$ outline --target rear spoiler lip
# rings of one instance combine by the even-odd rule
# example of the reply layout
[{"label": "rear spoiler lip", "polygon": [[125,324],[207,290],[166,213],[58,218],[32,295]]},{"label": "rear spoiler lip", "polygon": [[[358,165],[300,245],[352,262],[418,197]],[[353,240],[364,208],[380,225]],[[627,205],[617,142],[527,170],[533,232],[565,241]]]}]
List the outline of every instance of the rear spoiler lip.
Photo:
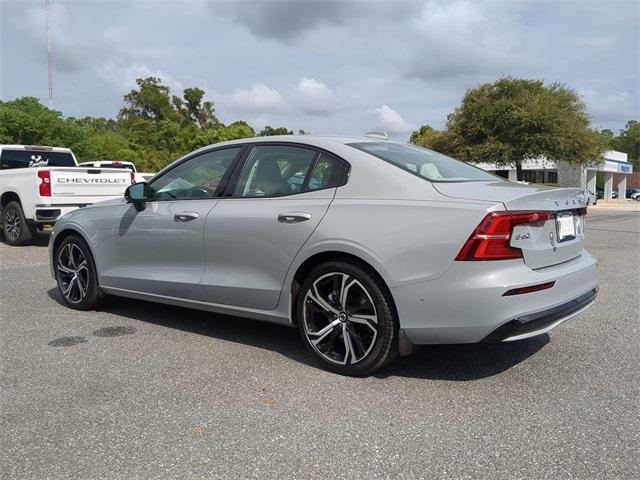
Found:
[{"label": "rear spoiler lip", "polygon": [[586,206],[587,201],[583,189],[578,187],[549,187],[545,186],[516,184],[512,182],[490,181],[481,183],[474,182],[473,188],[479,190],[484,186],[487,190],[486,192],[478,191],[468,194],[463,188],[461,183],[451,183],[443,182],[432,185],[443,196],[461,201],[493,202],[509,210],[540,210],[557,211],[563,209],[579,208]]}]

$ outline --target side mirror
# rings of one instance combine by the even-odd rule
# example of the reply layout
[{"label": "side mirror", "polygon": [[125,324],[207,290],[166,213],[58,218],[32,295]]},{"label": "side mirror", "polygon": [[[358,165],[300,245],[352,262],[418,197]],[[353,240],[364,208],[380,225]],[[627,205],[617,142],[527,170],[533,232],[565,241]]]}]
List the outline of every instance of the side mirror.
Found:
[{"label": "side mirror", "polygon": [[125,192],[124,196],[128,202],[133,204],[137,210],[143,210],[145,206],[145,203],[151,199],[151,190],[149,186],[146,182],[139,182],[128,187]]}]

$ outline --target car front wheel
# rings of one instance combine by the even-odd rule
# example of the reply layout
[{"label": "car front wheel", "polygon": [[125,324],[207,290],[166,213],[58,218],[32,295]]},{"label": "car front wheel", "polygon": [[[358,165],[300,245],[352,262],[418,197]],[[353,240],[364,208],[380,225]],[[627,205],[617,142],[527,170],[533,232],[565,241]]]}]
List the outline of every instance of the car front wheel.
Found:
[{"label": "car front wheel", "polygon": [[98,285],[96,268],[90,251],[83,239],[75,235],[70,235],[63,240],[54,252],[54,267],[59,290],[64,302],[68,307],[79,310],[93,310],[101,304],[104,296]]},{"label": "car front wheel", "polygon": [[303,283],[297,297],[297,318],[300,332],[306,347],[324,368],[341,374],[359,376],[368,374],[390,362],[395,357],[398,329],[392,299],[381,279],[373,272],[354,264],[341,261],[324,263],[312,270]]}]

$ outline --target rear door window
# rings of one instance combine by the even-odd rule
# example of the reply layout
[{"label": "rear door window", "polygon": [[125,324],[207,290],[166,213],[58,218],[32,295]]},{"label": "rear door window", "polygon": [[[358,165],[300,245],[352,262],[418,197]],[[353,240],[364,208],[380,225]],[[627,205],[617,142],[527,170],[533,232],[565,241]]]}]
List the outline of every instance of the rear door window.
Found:
[{"label": "rear door window", "polygon": [[60,152],[37,150],[29,150],[3,149],[0,155],[0,169],[34,168],[50,166],[51,167],[75,167],[76,164],[72,155],[68,152]]},{"label": "rear door window", "polygon": [[333,156],[323,152],[315,165],[311,173],[308,184],[308,190],[317,190],[326,188],[335,187],[343,183],[346,173],[346,166],[344,162]]},{"label": "rear door window", "polygon": [[254,147],[244,165],[233,196],[240,197],[273,197],[289,195],[302,192],[306,177],[318,154],[313,150],[298,147],[278,145],[259,145]]}]

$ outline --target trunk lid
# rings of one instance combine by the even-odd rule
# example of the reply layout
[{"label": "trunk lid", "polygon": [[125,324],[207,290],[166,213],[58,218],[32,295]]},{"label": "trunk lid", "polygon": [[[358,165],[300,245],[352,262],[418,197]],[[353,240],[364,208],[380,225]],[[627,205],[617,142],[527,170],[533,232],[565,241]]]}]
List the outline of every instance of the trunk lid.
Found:
[{"label": "trunk lid", "polygon": [[50,168],[51,190],[51,198],[53,203],[60,204],[69,203],[78,204],[83,203],[90,204],[105,199],[122,196],[127,187],[131,184],[131,171],[122,169],[69,167]]},{"label": "trunk lid", "polygon": [[583,250],[584,236],[584,213],[586,213],[586,201],[583,188],[559,188],[536,186],[504,181],[486,182],[434,183],[434,187],[445,196],[461,199],[492,201],[502,203],[507,211],[519,211],[552,212],[551,218],[538,222],[514,227],[510,240],[510,246],[521,249],[526,265],[533,269],[543,268],[569,261],[579,256]]}]

